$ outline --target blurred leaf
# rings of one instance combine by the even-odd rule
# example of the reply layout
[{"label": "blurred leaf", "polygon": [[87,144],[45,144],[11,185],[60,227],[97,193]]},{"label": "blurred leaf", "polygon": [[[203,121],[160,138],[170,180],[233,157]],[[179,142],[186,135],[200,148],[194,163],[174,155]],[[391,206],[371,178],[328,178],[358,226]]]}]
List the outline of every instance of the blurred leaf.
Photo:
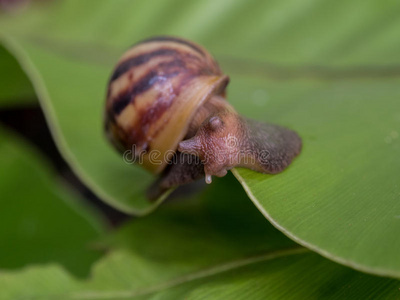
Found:
[{"label": "blurred leaf", "polygon": [[10,269],[17,269],[22,267],[52,263],[60,264],[73,274],[80,276],[88,275],[91,264],[100,257],[100,252],[90,248],[90,242],[99,237],[101,226],[94,213],[80,203],[75,202],[74,197],[63,187],[53,179],[48,167],[30,146],[0,129],[0,204],[1,208],[0,229],[0,274]]},{"label": "blurred leaf", "polygon": [[35,103],[36,97],[31,83],[19,65],[14,56],[11,55],[4,47],[0,46],[0,107],[6,106]]},{"label": "blurred leaf", "polygon": [[[399,281],[366,275],[331,262],[296,245],[271,226],[251,204],[238,184],[230,177],[226,180],[219,180],[202,197],[202,202],[185,200],[185,202],[168,204],[150,216],[129,223],[115,236],[109,238],[108,244],[114,245],[115,250],[96,264],[90,279],[85,281],[76,280],[64,272],[58,266],[34,267],[18,272],[0,274],[0,298],[5,299],[28,298],[51,299],[265,299],[366,299],[400,299]],[[226,198],[221,201],[221,194],[225,194]]]},{"label": "blurred leaf", "polygon": [[220,61],[223,69],[231,76],[229,99],[238,110],[246,116],[281,124],[297,130],[304,139],[304,151],[288,170],[278,176],[268,176],[240,169],[235,173],[256,205],[273,224],[293,239],[331,259],[368,272],[400,277],[400,186],[397,182],[400,174],[400,116],[399,53],[400,5],[395,1],[297,1],[293,0],[279,1],[123,1],[59,1],[49,10],[33,10],[18,18],[3,19],[0,23],[4,42],[28,72],[42,103],[61,151],[83,181],[107,202],[127,212],[144,213],[155,208],[144,199],[144,191],[153,178],[141,170],[124,164],[106,143],[102,133],[102,117],[107,79],[119,55],[134,42],[154,34],[171,34],[184,36],[204,44]]}]

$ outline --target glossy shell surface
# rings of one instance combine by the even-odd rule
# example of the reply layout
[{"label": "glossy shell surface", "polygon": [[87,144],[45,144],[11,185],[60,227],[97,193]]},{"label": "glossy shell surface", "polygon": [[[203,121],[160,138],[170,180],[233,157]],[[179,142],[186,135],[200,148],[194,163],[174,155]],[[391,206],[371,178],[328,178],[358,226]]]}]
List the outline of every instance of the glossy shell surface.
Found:
[{"label": "glossy shell surface", "polygon": [[153,173],[158,174],[164,169],[176,150],[178,143],[184,139],[189,125],[199,107],[213,95],[224,95],[226,86],[229,80],[221,71],[214,59],[203,47],[183,39],[172,37],[156,37],[136,44],[121,57],[110,79],[107,94],[105,120],[107,134],[109,138],[120,151],[133,150],[135,154],[141,156],[141,165]]}]

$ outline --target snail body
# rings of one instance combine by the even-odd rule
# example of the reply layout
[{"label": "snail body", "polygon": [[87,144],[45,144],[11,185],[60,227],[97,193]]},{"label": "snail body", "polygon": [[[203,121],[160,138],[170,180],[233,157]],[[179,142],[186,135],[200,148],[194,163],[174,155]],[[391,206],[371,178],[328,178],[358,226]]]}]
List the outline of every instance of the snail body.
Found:
[{"label": "snail body", "polygon": [[228,170],[236,166],[244,167],[265,173],[278,173],[288,166],[301,149],[301,139],[294,131],[275,125],[262,123],[244,118],[238,114],[225,98],[225,90],[230,78],[223,74],[213,57],[202,46],[180,38],[163,36],[153,38],[137,43],[121,57],[110,79],[106,103],[105,126],[107,135],[116,148],[121,151],[132,150],[135,156],[141,156],[140,164],[154,174],[162,174],[156,184],[161,190],[193,181],[205,175],[207,183],[211,183],[211,176],[224,176]]},{"label": "snail body", "polygon": [[188,153],[199,157],[204,165],[204,170],[206,177],[206,182],[210,183],[213,175],[220,177],[226,176],[227,171],[235,167],[245,167],[263,173],[275,174],[284,170],[291,162],[294,157],[299,154],[301,147],[301,140],[295,132],[279,126],[271,124],[259,122],[245,118],[232,111],[222,111],[213,115],[204,122],[194,137],[179,143],[178,150],[183,153]]}]

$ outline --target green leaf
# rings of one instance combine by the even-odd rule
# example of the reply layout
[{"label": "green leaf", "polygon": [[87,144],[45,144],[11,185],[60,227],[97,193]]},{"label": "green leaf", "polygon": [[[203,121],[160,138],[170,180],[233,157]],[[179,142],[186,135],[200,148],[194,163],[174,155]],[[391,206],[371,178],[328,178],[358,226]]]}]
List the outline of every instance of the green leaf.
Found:
[{"label": "green leaf", "polygon": [[[396,119],[400,108],[398,97],[400,79],[357,79],[329,82],[313,82],[313,87],[301,93],[291,82],[284,85],[298,95],[289,98],[287,105],[291,102],[294,107],[284,107],[278,101],[269,103],[266,108],[268,119],[294,125],[303,137],[304,147],[301,155],[287,171],[277,176],[266,176],[242,169],[234,171],[235,175],[242,184],[250,197],[263,214],[284,233],[299,243],[331,259],[367,272],[400,277],[400,187],[399,183],[400,173],[399,163],[400,137],[400,119]],[[265,89],[269,90],[272,96],[282,89],[281,83],[274,86],[263,85]]]},{"label": "green leaf", "polygon": [[[150,216],[136,220],[125,225],[116,236],[110,236],[105,243],[115,248],[108,255],[97,262],[89,279],[84,281],[73,278],[57,266],[35,267],[17,272],[4,272],[0,274],[0,299],[29,299],[33,298],[46,299],[267,299],[363,299],[367,298],[396,299],[400,297],[400,281],[366,275],[331,262],[295,244],[270,225],[247,199],[241,187],[230,176],[225,180],[218,180],[202,197],[166,205]],[[223,201],[222,193],[227,196]]]},{"label": "green leaf", "polygon": [[102,116],[107,79],[119,55],[134,42],[154,34],[172,34],[187,37],[204,45],[217,57],[226,73],[230,75],[229,99],[238,110],[246,116],[287,126],[299,132],[305,142],[303,151],[286,172],[274,176],[262,175],[246,170],[236,170],[235,174],[259,209],[277,227],[296,241],[336,261],[362,270],[379,274],[400,277],[400,186],[397,182],[399,177],[400,121],[399,49],[400,7],[396,1],[357,0],[328,2],[308,1],[183,1],[119,1],[117,6],[113,1],[59,1],[45,9],[32,9],[22,16],[0,20],[3,41],[28,72],[42,103],[60,149],[81,179],[105,201],[127,212],[142,214],[153,210],[161,201],[151,205],[144,197],[144,191],[153,178],[140,169],[125,164],[106,143],[102,133]]},{"label": "green leaf", "polygon": [[19,65],[14,56],[11,55],[4,47],[0,46],[0,107],[25,104],[30,104],[35,103],[36,97],[31,83]]},{"label": "green leaf", "polygon": [[94,212],[76,201],[76,195],[72,195],[54,179],[49,167],[31,147],[0,128],[0,203],[2,214],[0,221],[0,273],[35,265],[45,265],[49,263],[61,265],[70,272],[80,277],[88,275],[90,267],[102,254],[89,244],[99,237],[102,227]]}]

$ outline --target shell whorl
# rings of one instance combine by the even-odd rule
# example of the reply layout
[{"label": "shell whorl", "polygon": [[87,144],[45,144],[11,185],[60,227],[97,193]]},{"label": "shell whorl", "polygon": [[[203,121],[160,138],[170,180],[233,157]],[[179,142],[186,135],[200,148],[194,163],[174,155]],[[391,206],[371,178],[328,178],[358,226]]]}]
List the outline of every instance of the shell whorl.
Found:
[{"label": "shell whorl", "polygon": [[[194,43],[179,38],[163,36],[149,39],[136,44],[121,57],[110,79],[106,103],[106,131],[110,139],[121,151],[134,150],[135,156],[142,152],[141,162],[144,167],[155,174],[159,173],[164,169],[176,150],[178,144],[186,135],[190,123],[199,107],[214,95],[224,96],[225,88],[230,78],[223,74],[212,56],[202,47]],[[150,150],[157,150],[159,155],[149,157]]]}]

